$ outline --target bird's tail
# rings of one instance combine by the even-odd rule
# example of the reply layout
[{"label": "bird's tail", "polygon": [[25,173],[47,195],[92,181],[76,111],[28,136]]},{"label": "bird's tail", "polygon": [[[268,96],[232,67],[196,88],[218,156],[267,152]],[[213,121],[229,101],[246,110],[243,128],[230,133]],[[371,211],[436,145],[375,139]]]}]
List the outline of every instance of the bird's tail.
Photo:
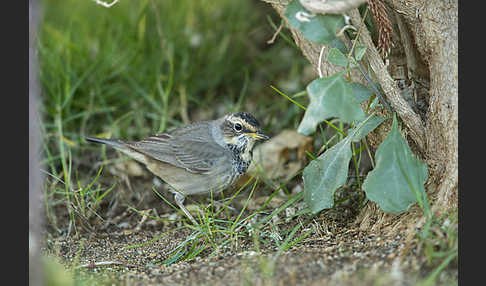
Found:
[{"label": "bird's tail", "polygon": [[133,149],[126,143],[120,140],[114,139],[109,139],[90,137],[85,137],[86,141],[103,144],[107,145],[121,152],[138,161],[142,163],[147,164],[147,160],[145,155]]}]

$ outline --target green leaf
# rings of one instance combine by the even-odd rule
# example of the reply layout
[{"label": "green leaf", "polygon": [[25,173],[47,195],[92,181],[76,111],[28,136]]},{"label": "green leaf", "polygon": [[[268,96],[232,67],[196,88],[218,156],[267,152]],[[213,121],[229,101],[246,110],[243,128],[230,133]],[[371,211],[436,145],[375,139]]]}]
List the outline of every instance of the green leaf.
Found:
[{"label": "green leaf", "polygon": [[368,120],[361,125],[355,128],[353,131],[356,130],[356,132],[354,135],[351,131],[349,135],[353,134],[352,137],[352,141],[354,142],[358,142],[371,132],[384,121],[388,117],[384,117],[374,116]]},{"label": "green leaf", "polygon": [[316,213],[324,209],[331,208],[334,203],[334,192],[345,183],[348,173],[348,168],[352,153],[350,147],[351,140],[345,139],[340,142],[328,150],[316,159],[310,162],[303,172],[304,196],[304,200],[313,213]]},{"label": "green leaf", "polygon": [[363,45],[357,45],[355,48],[355,53],[354,51],[355,57],[355,59],[358,61],[360,61],[364,55],[366,51],[367,47]]},{"label": "green leaf", "polygon": [[426,198],[424,184],[427,178],[427,165],[414,156],[407,143],[400,133],[395,114],[394,116],[392,128],[386,138],[379,147],[376,153],[376,168],[369,173],[362,186],[367,195],[368,199],[377,203],[383,211],[397,214],[407,211],[409,207],[417,201],[417,197]]},{"label": "green leaf", "polygon": [[330,42],[329,46],[333,48],[336,48],[344,54],[348,53],[348,50],[346,46],[342,40],[338,38],[337,38]]},{"label": "green leaf", "polygon": [[307,92],[310,98],[310,103],[306,110],[302,121],[299,126],[297,131],[305,135],[315,132],[317,124],[331,117],[337,117],[345,122],[350,123],[362,120],[365,116],[358,102],[353,94],[353,89],[351,85],[342,78],[343,72],[324,78],[319,78],[310,83],[307,87]]},{"label": "green leaf", "polygon": [[329,52],[327,57],[327,61],[331,63],[342,67],[346,67],[348,63],[348,61],[346,57],[339,49],[335,48],[331,48]]},{"label": "green leaf", "polygon": [[369,99],[373,94],[373,92],[367,87],[360,83],[354,82],[350,82],[352,83],[349,83],[353,90],[353,94],[359,103],[363,102]]},{"label": "green leaf", "polygon": [[304,193],[304,201],[314,214],[324,209],[331,208],[334,203],[334,194],[337,189],[345,184],[348,173],[348,168],[352,155],[350,147],[352,140],[356,140],[370,132],[376,127],[379,120],[380,124],[384,118],[378,117],[373,113],[356,125],[343,140],[312,161],[303,171]]},{"label": "green leaf", "polygon": [[327,44],[336,39],[336,34],[345,24],[343,15],[329,14],[324,15],[320,14],[308,17],[305,17],[308,21],[299,20],[296,15],[300,12],[304,12],[308,15],[312,14],[302,6],[298,0],[294,0],[286,7],[285,15],[291,27],[302,32],[305,37],[313,42]]}]

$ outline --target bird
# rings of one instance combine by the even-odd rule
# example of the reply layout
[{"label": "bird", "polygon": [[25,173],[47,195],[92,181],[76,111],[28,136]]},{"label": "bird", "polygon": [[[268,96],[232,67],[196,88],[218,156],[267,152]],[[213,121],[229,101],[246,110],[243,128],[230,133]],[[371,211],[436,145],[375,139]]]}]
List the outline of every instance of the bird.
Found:
[{"label": "bird", "polygon": [[197,225],[196,221],[184,205],[185,196],[194,194],[217,193],[229,187],[247,171],[252,159],[254,146],[257,141],[263,141],[270,138],[261,131],[260,122],[251,114],[247,112],[237,112],[224,115],[218,119],[194,123],[159,134],[152,135],[139,141],[124,141],[117,139],[108,139],[92,137],[85,137],[86,141],[105,144],[127,155],[133,159],[143,164],[153,173],[169,185],[169,189],[174,195],[175,202],[190,220],[193,224]]}]

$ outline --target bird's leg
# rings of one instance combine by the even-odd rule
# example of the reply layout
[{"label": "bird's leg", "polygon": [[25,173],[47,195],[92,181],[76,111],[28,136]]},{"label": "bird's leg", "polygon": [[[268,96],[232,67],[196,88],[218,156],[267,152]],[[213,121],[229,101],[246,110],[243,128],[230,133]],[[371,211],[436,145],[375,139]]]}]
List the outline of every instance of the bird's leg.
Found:
[{"label": "bird's leg", "polygon": [[237,211],[237,209],[228,205],[225,206],[225,203],[223,202],[218,201],[214,201],[214,204],[219,207],[222,208],[224,208],[225,207],[232,211],[236,213]]},{"label": "bird's leg", "polygon": [[185,196],[180,193],[176,192],[174,195],[175,200],[177,204],[180,208],[192,222],[195,225],[199,225],[190,213],[185,207],[183,203],[185,199]]}]

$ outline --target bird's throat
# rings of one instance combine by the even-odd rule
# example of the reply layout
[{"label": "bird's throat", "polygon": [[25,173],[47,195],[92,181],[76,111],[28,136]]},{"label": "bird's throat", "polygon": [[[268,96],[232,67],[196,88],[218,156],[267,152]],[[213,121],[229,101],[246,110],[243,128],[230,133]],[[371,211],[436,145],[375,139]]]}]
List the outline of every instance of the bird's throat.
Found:
[{"label": "bird's throat", "polygon": [[241,144],[227,144],[227,145],[233,156],[233,167],[238,174],[241,175],[246,172],[251,162],[252,158],[252,153],[254,142],[245,140],[244,142],[238,142]]}]

